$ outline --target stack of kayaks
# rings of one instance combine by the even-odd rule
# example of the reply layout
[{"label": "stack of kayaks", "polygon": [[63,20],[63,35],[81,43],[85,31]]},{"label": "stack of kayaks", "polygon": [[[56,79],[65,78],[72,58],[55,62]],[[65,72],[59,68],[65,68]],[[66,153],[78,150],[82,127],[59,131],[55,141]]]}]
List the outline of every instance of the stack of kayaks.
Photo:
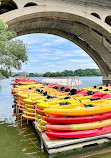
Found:
[{"label": "stack of kayaks", "polygon": [[77,90],[64,87],[60,87],[56,84],[50,85],[41,84],[41,83],[33,80],[27,79],[17,79],[14,81],[18,84],[16,86],[14,83],[12,90],[15,100],[17,104],[17,107],[21,113],[24,118],[28,120],[36,121],[38,125],[38,127],[45,131],[46,129],[46,134],[50,139],[71,138],[82,138],[89,137],[106,134],[111,132],[111,85],[95,87],[94,85],[94,88],[85,88],[77,91]]},{"label": "stack of kayaks", "polygon": [[49,116],[50,117],[46,117],[45,119],[49,124],[45,127],[49,130],[46,132],[47,136],[51,139],[66,138],[81,138],[95,136],[104,134],[109,133],[111,132],[111,100],[104,100],[102,103],[101,100],[98,101],[93,102],[93,104],[85,104],[85,106],[77,107],[70,107],[54,108],[56,109],[50,108],[44,109],[45,114]]}]

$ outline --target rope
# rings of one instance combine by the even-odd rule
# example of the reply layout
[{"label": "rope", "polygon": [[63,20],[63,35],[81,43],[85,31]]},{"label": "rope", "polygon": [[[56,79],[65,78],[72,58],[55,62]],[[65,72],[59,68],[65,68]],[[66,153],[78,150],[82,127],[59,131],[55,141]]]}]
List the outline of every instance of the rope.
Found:
[{"label": "rope", "polygon": [[37,149],[42,149],[38,147],[37,146],[30,138],[29,138],[32,143],[34,144]]}]

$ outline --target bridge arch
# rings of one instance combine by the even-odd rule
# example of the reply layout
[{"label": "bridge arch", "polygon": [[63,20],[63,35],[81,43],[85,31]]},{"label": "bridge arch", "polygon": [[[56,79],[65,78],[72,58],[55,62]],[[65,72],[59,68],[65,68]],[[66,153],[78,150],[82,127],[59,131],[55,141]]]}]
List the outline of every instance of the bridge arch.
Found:
[{"label": "bridge arch", "polygon": [[[66,5],[65,1],[62,5],[58,4],[55,8],[54,4],[42,6],[27,7],[22,9],[19,9],[3,14],[2,17],[9,26],[9,30],[16,31],[18,35],[22,35],[32,33],[48,33],[60,36],[66,38],[71,41],[78,45],[80,47],[85,50],[85,51],[96,63],[100,69],[103,75],[103,80],[106,81],[111,80],[111,43],[110,45],[111,37],[111,33],[110,26],[109,26],[104,22],[99,19],[92,16],[91,14],[81,11],[78,12],[78,10],[77,6],[68,6],[63,9],[63,5]],[[8,13],[8,18],[7,16]]]},{"label": "bridge arch", "polygon": [[111,25],[111,16],[107,16],[105,19],[105,21],[110,27]]},{"label": "bridge arch", "polygon": [[14,1],[10,0],[8,1],[2,1],[0,7],[0,14],[2,14],[8,12],[12,10],[18,9],[18,7],[16,3]]},{"label": "bridge arch", "polygon": [[94,13],[92,13],[90,14],[99,19],[101,19],[99,15],[100,14]]},{"label": "bridge arch", "polygon": [[26,4],[25,5],[24,7],[37,6],[37,4],[32,2],[30,2]]}]

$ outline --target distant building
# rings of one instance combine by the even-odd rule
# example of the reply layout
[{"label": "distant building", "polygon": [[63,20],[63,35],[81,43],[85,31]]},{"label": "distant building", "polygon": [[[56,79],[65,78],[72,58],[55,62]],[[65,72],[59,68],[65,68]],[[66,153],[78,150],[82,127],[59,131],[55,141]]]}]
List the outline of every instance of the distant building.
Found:
[{"label": "distant building", "polygon": [[11,76],[16,77],[14,76],[26,77],[30,74],[27,72],[12,72]]}]

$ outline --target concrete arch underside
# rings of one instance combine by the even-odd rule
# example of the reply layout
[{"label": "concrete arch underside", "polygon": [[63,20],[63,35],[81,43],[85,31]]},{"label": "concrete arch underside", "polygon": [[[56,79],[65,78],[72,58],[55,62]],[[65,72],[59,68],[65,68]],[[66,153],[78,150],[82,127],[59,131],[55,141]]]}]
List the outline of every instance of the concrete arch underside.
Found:
[{"label": "concrete arch underside", "polygon": [[34,6],[34,7],[19,9],[14,10],[9,12],[2,15],[2,17],[8,25],[10,31],[16,31],[19,37],[19,35],[21,35],[33,33],[47,33],[57,35],[65,38],[73,42],[79,46],[81,48],[93,59],[100,69],[102,73],[103,77],[103,81],[111,81],[111,47],[110,43],[111,39],[111,30],[109,26],[95,17],[91,16],[92,15],[87,15],[80,11],[75,10],[73,11],[66,8],[62,11],[63,8],[59,6],[60,7],[48,6]]}]

